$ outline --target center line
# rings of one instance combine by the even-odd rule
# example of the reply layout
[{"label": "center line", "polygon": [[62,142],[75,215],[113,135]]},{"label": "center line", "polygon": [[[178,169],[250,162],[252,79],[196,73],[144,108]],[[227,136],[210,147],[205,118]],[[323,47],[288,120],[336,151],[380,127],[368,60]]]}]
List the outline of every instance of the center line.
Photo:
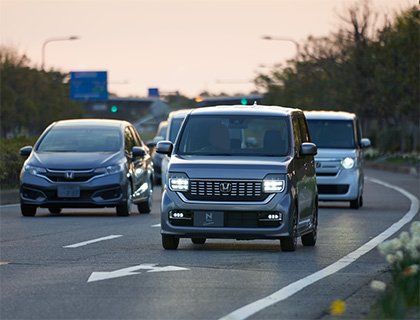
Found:
[{"label": "center line", "polygon": [[123,236],[121,235],[111,235],[109,236],[103,237],[87,241],[74,244],[65,246],[62,247],[64,248],[75,248],[98,242],[102,241],[109,240]]}]

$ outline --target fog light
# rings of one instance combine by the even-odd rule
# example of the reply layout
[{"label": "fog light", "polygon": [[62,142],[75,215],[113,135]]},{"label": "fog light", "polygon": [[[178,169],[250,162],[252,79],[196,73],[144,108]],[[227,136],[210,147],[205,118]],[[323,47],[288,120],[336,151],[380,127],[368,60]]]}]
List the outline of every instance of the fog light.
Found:
[{"label": "fog light", "polygon": [[176,219],[183,220],[187,219],[190,220],[192,219],[192,215],[191,212],[175,210],[173,210],[169,212],[169,219]]},{"label": "fog light", "polygon": [[282,213],[263,213],[261,214],[260,215],[260,221],[282,221]]}]

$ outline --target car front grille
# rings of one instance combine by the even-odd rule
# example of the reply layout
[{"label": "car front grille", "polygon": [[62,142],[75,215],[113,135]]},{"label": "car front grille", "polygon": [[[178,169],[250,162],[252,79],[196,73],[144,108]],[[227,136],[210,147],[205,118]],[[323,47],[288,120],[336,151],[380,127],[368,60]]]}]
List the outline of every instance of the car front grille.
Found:
[{"label": "car front grille", "polygon": [[80,170],[59,170],[47,169],[47,172],[41,175],[45,177],[49,180],[53,182],[84,182],[88,181],[94,177],[103,174],[101,173],[94,173],[94,169]]},{"label": "car front grille", "polygon": [[262,192],[262,181],[253,181],[237,180],[233,181],[229,180],[190,180],[190,187],[188,192],[184,193],[185,197],[190,200],[213,201],[264,201],[268,195]]}]

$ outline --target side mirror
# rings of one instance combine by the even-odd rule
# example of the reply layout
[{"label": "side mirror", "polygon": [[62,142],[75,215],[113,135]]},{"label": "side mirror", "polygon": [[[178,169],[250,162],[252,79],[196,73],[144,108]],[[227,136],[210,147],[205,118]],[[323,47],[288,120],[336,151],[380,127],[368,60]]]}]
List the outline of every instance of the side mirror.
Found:
[{"label": "side mirror", "polygon": [[317,146],[313,143],[307,142],[305,142],[301,144],[300,153],[301,156],[315,156],[317,153]]},{"label": "side mirror", "polygon": [[156,152],[162,154],[171,155],[171,154],[173,150],[173,146],[172,142],[168,141],[160,141],[159,143],[158,141],[156,148]]},{"label": "side mirror", "polygon": [[362,148],[367,148],[371,146],[371,143],[369,139],[367,138],[363,138],[360,143]]},{"label": "side mirror", "polygon": [[146,152],[143,148],[139,147],[135,147],[137,146],[133,147],[132,152],[133,157],[144,157],[146,154]]},{"label": "side mirror", "polygon": [[20,149],[20,155],[23,156],[28,157],[31,153],[33,148],[31,147],[33,146],[26,146]]}]

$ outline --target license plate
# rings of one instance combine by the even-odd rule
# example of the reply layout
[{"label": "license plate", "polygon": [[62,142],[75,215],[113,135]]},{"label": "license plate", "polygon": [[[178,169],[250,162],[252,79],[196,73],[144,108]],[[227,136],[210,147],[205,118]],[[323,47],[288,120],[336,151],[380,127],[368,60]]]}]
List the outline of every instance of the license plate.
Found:
[{"label": "license plate", "polygon": [[80,196],[80,187],[78,186],[58,186],[58,197],[61,198],[79,198]]},{"label": "license plate", "polygon": [[206,211],[198,211],[194,212],[194,226],[199,227],[223,227],[224,225],[224,212]]}]

